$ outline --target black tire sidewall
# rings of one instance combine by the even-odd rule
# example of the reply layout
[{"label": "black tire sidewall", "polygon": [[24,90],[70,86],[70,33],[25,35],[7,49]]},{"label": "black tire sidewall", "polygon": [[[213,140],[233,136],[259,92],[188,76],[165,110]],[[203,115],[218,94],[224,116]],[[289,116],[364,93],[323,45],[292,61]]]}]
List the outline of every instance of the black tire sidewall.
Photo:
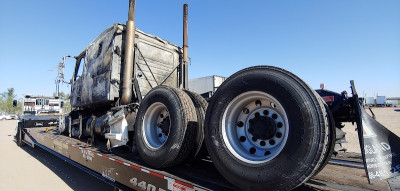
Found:
[{"label": "black tire sidewall", "polygon": [[[319,142],[318,137],[321,133],[318,128],[308,128],[317,126],[319,122],[318,112],[315,109],[313,98],[307,88],[296,79],[278,70],[273,70],[253,69],[238,73],[229,78],[217,91],[213,96],[207,111],[206,120],[206,126],[205,130],[207,147],[211,157],[216,166],[226,177],[231,182],[235,184],[248,183],[248,185],[237,185],[242,188],[247,189],[276,188],[289,188],[299,184],[303,175],[311,172],[319,151],[319,145],[312,142]],[[289,125],[289,132],[286,144],[281,152],[273,159],[267,162],[260,164],[248,164],[236,158],[231,154],[222,138],[222,131],[221,122],[225,111],[229,103],[237,96],[247,91],[258,91],[267,93],[277,99],[283,107],[288,117]],[[265,185],[259,184],[263,187],[253,187],[252,184],[258,182],[269,182]],[[283,183],[288,186],[278,185]],[[218,157],[218,161],[213,159]]]},{"label": "black tire sidewall", "polygon": [[[196,144],[195,147],[191,153],[189,157],[189,161],[193,161],[198,160],[205,156],[207,152],[205,151],[204,144],[204,121],[208,103],[205,100],[205,99],[198,94],[197,93],[186,90],[185,91],[185,92],[191,99],[194,104],[196,110],[198,127],[197,125],[196,140],[195,139]],[[197,155],[200,154],[200,156]]]},{"label": "black tire sidewall", "polygon": [[[174,161],[180,151],[179,147],[174,146],[174,144],[181,145],[185,132],[185,120],[182,114],[177,112],[182,112],[182,106],[179,101],[178,95],[175,94],[171,89],[167,88],[156,88],[149,92],[147,96],[142,101],[138,111],[137,118],[135,126],[136,145],[139,153],[142,159],[152,166],[159,168],[167,166]],[[143,132],[143,119],[145,114],[147,110],[152,104],[158,102],[159,102],[165,105],[169,113],[171,126],[170,127],[170,131],[167,139],[163,145],[157,149],[153,149],[147,146],[144,139]],[[175,128],[177,127],[184,127],[184,128]]]},{"label": "black tire sidewall", "polygon": [[23,138],[22,125],[18,124],[18,130],[16,135],[16,139],[17,145],[21,147],[25,145],[25,144],[22,140]]}]

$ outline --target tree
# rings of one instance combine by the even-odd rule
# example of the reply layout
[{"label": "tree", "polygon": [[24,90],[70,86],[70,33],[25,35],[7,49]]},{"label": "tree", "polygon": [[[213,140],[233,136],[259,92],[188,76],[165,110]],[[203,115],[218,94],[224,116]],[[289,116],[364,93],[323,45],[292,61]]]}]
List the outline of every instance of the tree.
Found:
[{"label": "tree", "polygon": [[[66,93],[65,93],[62,91],[60,91],[58,95],[58,96],[64,103],[63,111],[64,113],[68,113],[70,112],[72,107],[71,106],[69,98],[70,100],[70,94]],[[54,91],[53,96],[54,97],[56,97],[56,93]]]},{"label": "tree", "polygon": [[[59,92],[58,98],[59,97],[62,99],[69,99],[70,98],[70,94],[66,93],[65,94],[63,91]],[[56,97],[56,93],[54,91],[53,96],[54,97]]]},{"label": "tree", "polygon": [[15,113],[21,111],[22,107],[22,104],[20,103],[16,106],[18,107],[13,107],[13,101],[16,97],[14,88],[8,88],[7,91],[4,92],[0,94],[0,110],[1,112],[5,112],[10,114],[11,113]]}]

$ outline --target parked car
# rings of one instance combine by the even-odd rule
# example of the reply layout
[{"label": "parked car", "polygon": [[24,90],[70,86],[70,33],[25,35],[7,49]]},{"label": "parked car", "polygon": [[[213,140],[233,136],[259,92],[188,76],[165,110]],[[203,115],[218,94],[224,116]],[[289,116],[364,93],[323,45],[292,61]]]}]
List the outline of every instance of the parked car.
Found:
[{"label": "parked car", "polygon": [[19,116],[16,114],[10,114],[9,117],[10,115],[10,119],[17,120],[19,119]]},{"label": "parked car", "polygon": [[0,120],[9,120],[12,118],[8,115],[4,114],[0,114]]}]

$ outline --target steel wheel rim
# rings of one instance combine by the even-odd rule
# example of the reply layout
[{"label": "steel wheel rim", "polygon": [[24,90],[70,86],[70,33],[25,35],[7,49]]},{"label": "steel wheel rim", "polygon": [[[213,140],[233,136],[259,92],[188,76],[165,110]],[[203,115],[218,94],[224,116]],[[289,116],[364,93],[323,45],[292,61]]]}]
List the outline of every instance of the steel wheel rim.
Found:
[{"label": "steel wheel rim", "polygon": [[[167,107],[163,104],[159,102],[156,102],[151,105],[146,111],[146,112],[144,116],[142,127],[143,134],[142,135],[146,145],[150,148],[155,150],[158,149],[163,146],[168,138],[168,133],[170,128],[169,113]],[[168,132],[163,131],[161,127],[160,128],[160,124],[165,127],[167,126],[168,130]]]},{"label": "steel wheel rim", "polygon": [[222,120],[222,134],[224,142],[231,154],[233,154],[237,159],[250,164],[260,164],[274,159],[282,150],[286,144],[289,131],[289,125],[286,113],[283,107],[277,99],[267,93],[259,91],[249,91],[236,96],[225,109]]}]

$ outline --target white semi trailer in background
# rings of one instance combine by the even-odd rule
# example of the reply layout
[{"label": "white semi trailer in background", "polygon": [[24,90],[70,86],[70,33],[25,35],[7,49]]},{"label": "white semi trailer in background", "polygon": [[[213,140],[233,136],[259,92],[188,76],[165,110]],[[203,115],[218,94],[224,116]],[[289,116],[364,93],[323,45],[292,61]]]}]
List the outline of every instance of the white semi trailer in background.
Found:
[{"label": "white semi trailer in background", "polygon": [[374,97],[366,97],[365,100],[365,105],[370,106],[375,106],[375,101]]},{"label": "white semi trailer in background", "polygon": [[210,98],[213,94],[218,88],[226,79],[226,77],[219,76],[215,75],[211,76],[203,77],[199,78],[189,79],[188,88],[189,90],[201,95],[205,98]]},{"label": "white semi trailer in background", "polygon": [[376,106],[381,107],[385,107],[386,105],[386,100],[387,102],[386,97],[387,96],[377,96],[376,99]]}]

